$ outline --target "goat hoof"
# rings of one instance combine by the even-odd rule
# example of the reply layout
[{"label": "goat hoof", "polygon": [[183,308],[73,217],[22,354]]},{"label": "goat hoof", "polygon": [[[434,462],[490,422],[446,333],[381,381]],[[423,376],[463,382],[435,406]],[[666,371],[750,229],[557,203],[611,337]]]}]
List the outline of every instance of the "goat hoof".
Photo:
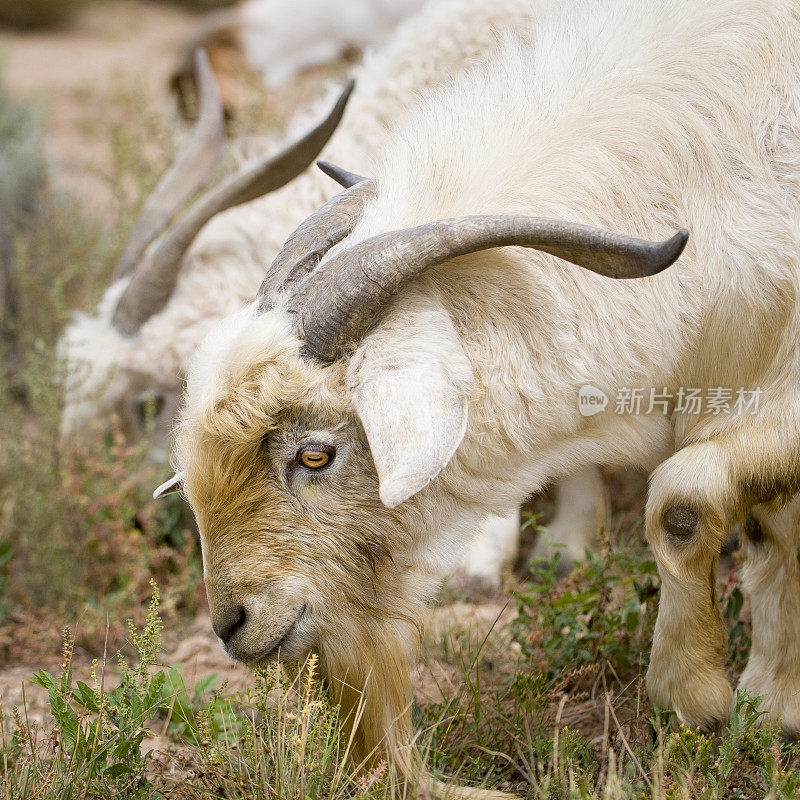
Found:
[{"label": "goat hoof", "polygon": [[669,663],[664,672],[652,661],[647,676],[648,693],[654,705],[675,711],[679,721],[689,728],[698,728],[705,732],[721,732],[727,724],[735,703],[733,690],[722,669],[708,669],[689,675],[686,670]]}]

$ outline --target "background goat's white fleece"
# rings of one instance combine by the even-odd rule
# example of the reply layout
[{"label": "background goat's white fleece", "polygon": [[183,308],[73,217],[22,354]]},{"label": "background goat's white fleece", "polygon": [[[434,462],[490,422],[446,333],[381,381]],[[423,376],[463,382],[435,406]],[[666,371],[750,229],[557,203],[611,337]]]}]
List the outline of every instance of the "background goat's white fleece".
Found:
[{"label": "background goat's white fleece", "polygon": [[263,75],[268,88],[279,88],[285,86],[305,67],[334,60],[350,45],[363,50],[383,44],[399,22],[415,13],[422,7],[424,0],[248,0],[241,7],[241,36],[248,62]]}]

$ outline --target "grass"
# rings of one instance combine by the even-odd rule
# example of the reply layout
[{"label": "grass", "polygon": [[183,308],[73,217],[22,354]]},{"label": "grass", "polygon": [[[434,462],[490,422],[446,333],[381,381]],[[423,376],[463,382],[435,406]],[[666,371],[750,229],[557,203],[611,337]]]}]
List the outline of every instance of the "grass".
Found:
[{"label": "grass", "polygon": [[[491,786],[529,798],[677,799],[794,798],[800,793],[800,747],[783,742],[778,726],[765,720],[757,698],[741,693],[728,728],[717,736],[677,725],[671,714],[650,707],[642,689],[644,662],[635,638],[615,627],[640,589],[608,593],[610,578],[644,556],[641,545],[628,542],[588,559],[561,587],[552,580],[557,562],[538,567],[537,577],[519,593],[515,625],[496,627],[476,638],[465,635],[451,650],[451,660],[460,666],[461,687],[442,702],[414,708],[422,750],[435,774],[469,784]],[[133,660],[120,655],[94,662],[89,683],[74,680],[72,665],[75,639],[65,630],[60,674],[39,670],[31,680],[48,691],[50,722],[29,722],[24,708],[2,709],[1,785],[7,798],[123,797],[128,798],[385,798],[403,793],[392,781],[389,765],[382,763],[370,771],[347,764],[348,740],[343,722],[318,675],[315,655],[297,670],[279,666],[254,672],[251,690],[230,694],[210,674],[189,691],[179,665],[159,665],[161,629],[158,588],[152,583],[152,596],[141,632],[128,620],[128,648]],[[564,625],[561,632],[539,629],[540,619],[556,613]],[[645,628],[658,587],[641,602]],[[516,658],[503,660],[510,638]],[[573,625],[586,634],[573,637],[565,629]],[[155,733],[161,732],[159,752],[152,752]],[[557,600],[554,612],[544,600]],[[571,602],[580,585],[580,602]],[[554,666],[570,656],[569,666]]]},{"label": "grass", "polygon": [[[386,763],[355,777],[345,767],[349,741],[343,734],[338,709],[332,706],[317,674],[316,655],[290,677],[280,666],[256,672],[252,691],[223,697],[224,686],[211,692],[214,676],[209,676],[189,694],[178,667],[156,669],[162,624],[159,612],[159,590],[153,582],[150,606],[141,632],[128,620],[129,644],[137,659],[132,667],[121,653],[116,655],[119,676],[110,688],[106,660],[92,663],[91,684],[74,680],[72,665],[74,641],[68,629],[64,631],[62,665],[58,676],[40,669],[31,681],[47,690],[52,721],[47,727],[29,722],[24,709],[16,708],[2,717],[0,778],[6,797],[48,799],[82,797],[154,798],[167,796],[244,798],[263,797],[295,798],[355,796],[373,798],[386,797],[392,785]],[[173,754],[179,777],[168,776],[146,747],[155,727],[168,731],[183,748]]]}]

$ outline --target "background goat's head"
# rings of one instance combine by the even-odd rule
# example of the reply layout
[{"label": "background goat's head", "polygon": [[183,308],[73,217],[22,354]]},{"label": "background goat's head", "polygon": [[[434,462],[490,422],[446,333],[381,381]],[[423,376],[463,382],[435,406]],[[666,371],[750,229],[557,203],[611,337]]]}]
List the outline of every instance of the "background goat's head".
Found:
[{"label": "background goat's head", "polygon": [[[62,416],[62,430],[65,435],[83,435],[98,421],[103,424],[116,417],[128,441],[138,441],[149,428],[153,445],[149,453],[157,461],[166,460],[165,444],[175,421],[185,362],[212,319],[239,306],[243,297],[252,297],[253,287],[236,262],[244,245],[234,241],[229,253],[219,243],[209,253],[198,253],[198,262],[215,267],[198,275],[182,268],[185,255],[204,226],[225,211],[276,190],[304,171],[330,138],[341,119],[354,84],[349,83],[326,118],[310,132],[278,154],[248,165],[199,197],[177,221],[172,223],[184,205],[210,177],[219,161],[224,143],[223,109],[206,54],[198,50],[194,60],[200,96],[200,114],[190,140],[145,204],[114,274],[115,282],[107,291],[95,316],[79,315],[62,338],[61,351],[67,364],[66,401]],[[203,299],[163,315],[171,318],[162,322],[161,314],[171,303],[180,276],[182,293]],[[226,220],[219,218],[221,231]],[[229,261],[234,269],[224,269]]]}]

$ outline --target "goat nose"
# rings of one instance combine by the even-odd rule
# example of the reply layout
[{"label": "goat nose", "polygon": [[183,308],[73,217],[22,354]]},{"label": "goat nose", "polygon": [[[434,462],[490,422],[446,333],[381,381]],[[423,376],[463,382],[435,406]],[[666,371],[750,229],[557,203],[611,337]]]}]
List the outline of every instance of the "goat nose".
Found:
[{"label": "goat nose", "polygon": [[216,634],[226,645],[235,634],[239,630],[244,626],[246,619],[246,612],[244,608],[240,606],[235,606],[224,610],[220,614],[213,615],[212,622],[212,628]]}]

